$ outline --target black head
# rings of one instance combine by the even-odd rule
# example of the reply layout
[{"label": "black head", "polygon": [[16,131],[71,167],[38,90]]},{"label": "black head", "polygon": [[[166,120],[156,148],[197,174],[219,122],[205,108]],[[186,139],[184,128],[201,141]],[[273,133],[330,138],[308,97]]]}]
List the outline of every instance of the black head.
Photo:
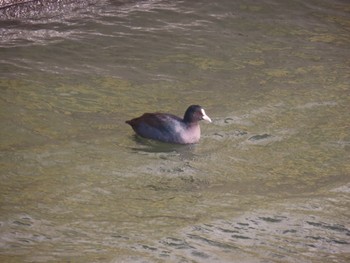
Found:
[{"label": "black head", "polygon": [[193,105],[189,106],[184,115],[184,122],[189,123],[193,123],[197,122],[201,120],[206,120],[209,122],[211,122],[211,120],[206,114],[204,110],[201,106],[197,105]]}]

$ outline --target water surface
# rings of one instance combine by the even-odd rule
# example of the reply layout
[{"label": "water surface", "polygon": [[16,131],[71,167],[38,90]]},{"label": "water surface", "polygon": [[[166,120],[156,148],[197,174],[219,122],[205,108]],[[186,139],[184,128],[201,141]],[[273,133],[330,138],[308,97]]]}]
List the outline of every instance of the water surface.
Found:
[{"label": "water surface", "polygon": [[[29,18],[22,20],[1,21],[0,60],[1,117],[0,258],[3,262],[346,262],[350,259],[349,191],[350,151],[349,118],[350,114],[349,17],[350,5],[344,1],[221,1],[105,1],[53,17]],[[162,111],[181,115],[190,104],[201,104],[213,120],[213,124],[202,123],[202,139],[197,145],[176,146],[139,139],[124,122],[145,112]]]}]

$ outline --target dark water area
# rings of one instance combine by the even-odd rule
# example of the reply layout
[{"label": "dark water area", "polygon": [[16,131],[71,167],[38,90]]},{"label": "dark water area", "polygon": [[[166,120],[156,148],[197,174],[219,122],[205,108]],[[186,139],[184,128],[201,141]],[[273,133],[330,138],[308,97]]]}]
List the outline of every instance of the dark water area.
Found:
[{"label": "dark water area", "polygon": [[[350,133],[350,4],[346,1],[161,1],[101,1],[63,11],[45,12],[26,17],[0,20],[0,117],[1,121],[0,132],[0,262],[304,262],[349,262],[350,258]],[[200,143],[192,145],[169,145],[136,137],[125,121],[146,112],[163,111],[181,116],[190,104],[201,104],[214,123],[201,123],[202,135]]]}]

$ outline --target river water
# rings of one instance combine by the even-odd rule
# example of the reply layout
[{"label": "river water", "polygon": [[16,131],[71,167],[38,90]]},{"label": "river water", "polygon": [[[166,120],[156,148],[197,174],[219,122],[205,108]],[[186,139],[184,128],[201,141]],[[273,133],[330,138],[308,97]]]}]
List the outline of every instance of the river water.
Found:
[{"label": "river water", "polygon": [[[0,211],[0,262],[349,262],[350,258],[350,18],[349,1],[312,0],[308,1],[229,1],[171,1],[105,1],[51,16],[0,21],[1,156]],[[183,146],[169,145],[138,138],[124,122],[145,112],[160,111],[181,115],[190,104],[201,104],[214,123],[201,123],[202,137],[198,144]]]}]

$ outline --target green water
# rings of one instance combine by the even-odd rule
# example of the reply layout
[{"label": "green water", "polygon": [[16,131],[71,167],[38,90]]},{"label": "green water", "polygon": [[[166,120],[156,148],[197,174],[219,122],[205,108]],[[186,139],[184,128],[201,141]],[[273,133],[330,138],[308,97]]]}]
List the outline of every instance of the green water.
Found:
[{"label": "green water", "polygon": [[[349,6],[346,2],[320,1],[303,2],[291,1],[262,1],[183,2],[146,1],[119,5],[113,3],[97,5],[74,13],[42,20],[4,21],[0,49],[1,133],[0,236],[0,258],[2,262],[347,262],[350,257],[349,243],[350,141]],[[182,146],[164,144],[138,138],[124,121],[146,112],[163,111],[181,115],[190,104],[201,104],[214,123],[201,123],[202,136],[199,144]]]}]

